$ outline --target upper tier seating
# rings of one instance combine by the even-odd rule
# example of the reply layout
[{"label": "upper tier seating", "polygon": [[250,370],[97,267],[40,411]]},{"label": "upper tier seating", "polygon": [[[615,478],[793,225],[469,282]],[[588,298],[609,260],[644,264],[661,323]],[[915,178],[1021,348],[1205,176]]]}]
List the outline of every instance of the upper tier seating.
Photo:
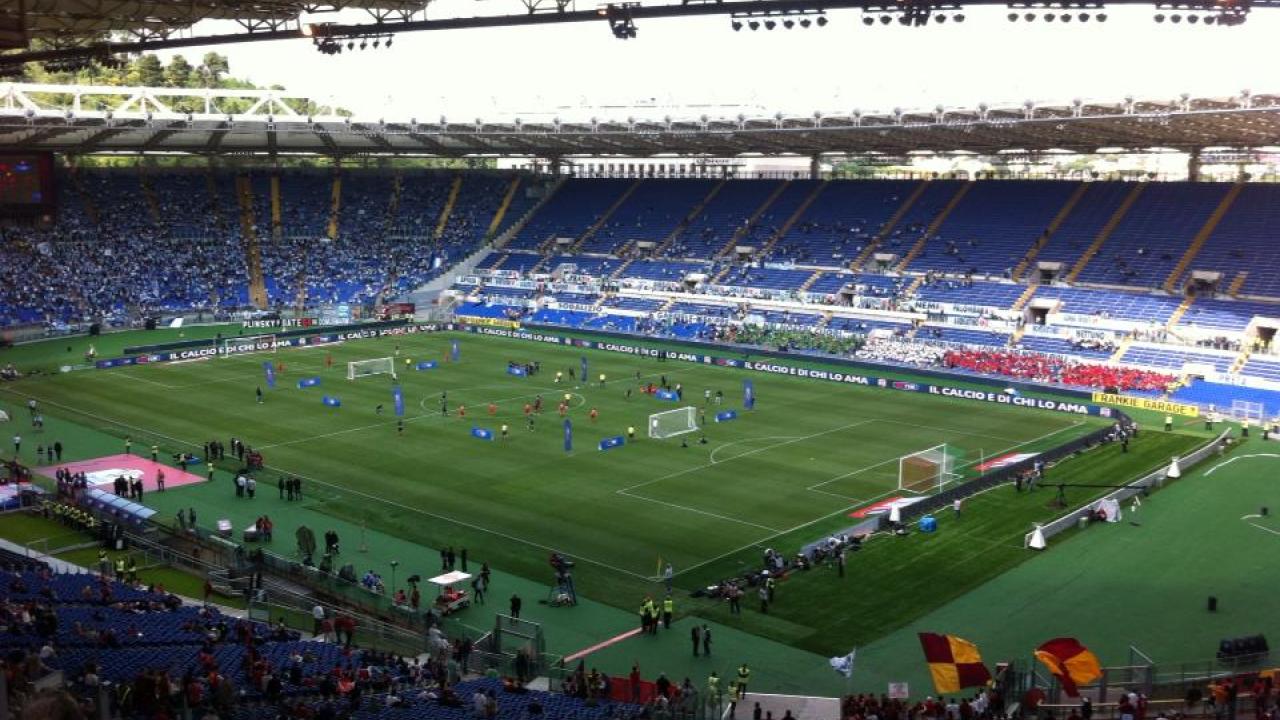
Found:
[{"label": "upper tier seating", "polygon": [[1192,183],[1149,183],[1078,278],[1079,281],[1155,288],[1161,286],[1180,259],[1193,237],[1198,233],[1229,188],[1226,184]]},{"label": "upper tier seating", "polygon": [[1018,299],[1025,290],[1024,286],[1008,283],[1003,283],[976,281],[971,282],[939,278],[920,286],[915,294],[918,299],[925,301],[964,305],[993,307],[1007,309]]},{"label": "upper tier seating", "polygon": [[1240,293],[1280,298],[1280,188],[1273,183],[1246,184],[1188,269],[1184,281],[1194,270],[1208,270],[1221,272],[1223,276],[1218,291],[1225,291],[1240,271],[1249,273]]},{"label": "upper tier seating", "polygon": [[506,246],[511,249],[537,249],[552,238],[569,238],[576,241],[608,210],[635,181],[615,179],[588,180],[575,178],[567,180]]},{"label": "upper tier seating", "polygon": [[1096,315],[1109,318],[1161,324],[1166,322],[1181,302],[1179,298],[1135,292],[1116,292],[1065,287],[1041,286],[1036,289],[1033,299],[1057,299],[1061,301],[1060,312],[1081,315]]},{"label": "upper tier seating", "polygon": [[676,179],[663,181],[643,181],[606,221],[603,227],[587,240],[581,248],[583,252],[604,253],[617,252],[637,241],[651,241],[659,245],[675,230],[697,203],[701,202],[714,185],[716,181],[696,179]]},{"label": "upper tier seating", "polygon": [[714,258],[728,243],[766,199],[781,185],[783,181],[763,180],[728,182],[688,225],[667,252],[671,255],[707,259]]},{"label": "upper tier seating", "polygon": [[1230,353],[1218,353],[1171,346],[1155,347],[1148,345],[1135,345],[1129,347],[1121,358],[1121,362],[1130,365],[1138,365],[1179,370],[1187,363],[1196,363],[1212,365],[1217,372],[1227,372],[1233,363],[1235,356]]},{"label": "upper tier seating", "polygon": [[990,181],[976,183],[949,215],[911,266],[962,274],[1009,274],[1036,240],[1040,237],[1077,187],[1077,183],[1050,181]]},{"label": "upper tier seating", "polygon": [[1179,328],[1183,326],[1230,331],[1243,331],[1255,315],[1280,319],[1280,303],[1271,303],[1210,299],[1197,299],[1178,321]]},{"label": "upper tier seating", "polygon": [[1036,262],[1057,262],[1063,264],[1064,273],[1069,272],[1123,202],[1133,187],[1132,183],[1118,182],[1091,182],[1079,202],[1036,256]]},{"label": "upper tier seating", "polygon": [[772,258],[793,260],[800,263],[833,266],[847,265],[877,235],[884,224],[898,209],[915,188],[917,181],[830,181],[798,221],[774,248],[771,254]]}]

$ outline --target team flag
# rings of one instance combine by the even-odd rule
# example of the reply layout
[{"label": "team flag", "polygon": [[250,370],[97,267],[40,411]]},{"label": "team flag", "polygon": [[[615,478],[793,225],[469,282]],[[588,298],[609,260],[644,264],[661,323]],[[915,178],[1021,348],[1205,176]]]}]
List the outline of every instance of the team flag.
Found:
[{"label": "team flag", "polygon": [[743,384],[743,407],[748,410],[753,410],[755,400],[754,393],[754,388],[752,380],[748,379],[744,379]]},{"label": "team flag", "polygon": [[397,417],[403,417],[405,410],[404,399],[401,386],[399,384],[392,386],[392,395],[394,411]]},{"label": "team flag", "polygon": [[340,399],[332,396],[325,395],[322,399],[323,404],[330,407],[340,407],[341,403]]},{"label": "team flag", "polygon": [[572,445],[573,437],[572,424],[570,420],[566,418],[563,423],[564,439],[564,452],[572,452]]},{"label": "team flag", "polygon": [[580,360],[581,368],[581,372],[580,376],[583,382],[586,382],[588,378],[588,362],[586,356],[581,356]]},{"label": "team flag", "polygon": [[850,653],[844,656],[833,657],[829,659],[830,666],[838,673],[847,678],[851,678],[853,674],[856,657],[856,647]]},{"label": "team flag", "polygon": [[276,384],[276,376],[273,362],[269,361],[264,361],[263,366],[265,377],[265,382],[269,388],[274,388]]},{"label": "team flag", "polygon": [[987,685],[991,680],[991,675],[983,663],[977,647],[971,642],[954,636],[929,633],[920,633],[919,638],[932,677],[936,692],[940,694],[957,693],[963,688]]},{"label": "team flag", "polygon": [[1075,638],[1055,638],[1044,643],[1034,652],[1035,656],[1059,681],[1067,695],[1071,697],[1079,697],[1078,686],[1092,682],[1103,676],[1098,658]]},{"label": "team flag", "polygon": [[297,387],[300,389],[321,385],[321,379],[318,375],[313,377],[303,378],[297,381]]},{"label": "team flag", "polygon": [[460,357],[460,349],[458,341],[456,339],[451,342],[450,356],[451,362],[457,362]]}]

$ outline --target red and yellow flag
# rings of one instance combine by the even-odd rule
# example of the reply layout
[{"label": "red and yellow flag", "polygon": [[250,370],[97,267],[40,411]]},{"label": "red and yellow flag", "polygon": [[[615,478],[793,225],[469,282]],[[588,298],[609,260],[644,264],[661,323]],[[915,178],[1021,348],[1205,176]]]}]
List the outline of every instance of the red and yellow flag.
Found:
[{"label": "red and yellow flag", "polygon": [[1035,656],[1050,672],[1056,676],[1068,696],[1078,697],[1078,685],[1089,683],[1100,678],[1102,673],[1098,658],[1075,638],[1055,638],[1044,643],[1034,652]]},{"label": "red and yellow flag", "polygon": [[940,694],[955,693],[966,687],[985,686],[991,681],[991,675],[983,663],[976,645],[966,640],[954,636],[920,632],[919,636],[926,660],[929,666],[936,692]]}]

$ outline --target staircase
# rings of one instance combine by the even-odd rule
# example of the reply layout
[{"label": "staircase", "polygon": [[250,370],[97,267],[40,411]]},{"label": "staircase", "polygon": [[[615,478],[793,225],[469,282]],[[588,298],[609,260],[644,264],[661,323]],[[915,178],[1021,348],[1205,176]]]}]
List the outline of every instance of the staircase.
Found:
[{"label": "staircase", "polygon": [[799,289],[800,292],[806,292],[816,283],[823,273],[821,270],[817,270],[808,278],[802,284]]},{"label": "staircase", "polygon": [[1166,329],[1171,329],[1175,327],[1180,320],[1185,314],[1194,302],[1195,296],[1188,294],[1170,316],[1165,325]]},{"label": "staircase", "polygon": [[235,180],[240,212],[241,233],[244,244],[246,266],[249,277],[249,301],[260,309],[267,309],[268,301],[261,259],[261,250],[255,227],[254,210],[254,200],[249,177],[239,174]]},{"label": "staircase", "polygon": [[674,297],[666,300],[663,305],[658,308],[654,311],[655,313],[664,312],[668,311],[677,301]]},{"label": "staircase", "polygon": [[925,231],[895,268],[899,272],[904,271],[909,264],[922,253],[927,243],[941,226],[949,215],[960,203],[974,185],[974,181],[965,181],[956,193],[927,227]]},{"label": "staircase", "polygon": [[153,224],[163,228],[165,224],[161,216],[161,212],[158,200],[150,183],[146,175],[139,175],[140,186],[152,220]]},{"label": "staircase", "polygon": [[643,179],[636,179],[606,210],[574,243],[571,247],[571,252],[576,252],[607,223],[609,219],[631,196],[643,183]]},{"label": "staircase", "polygon": [[730,264],[725,264],[725,266],[710,279],[709,284],[717,284],[732,270],[733,266]]},{"label": "staircase", "polygon": [[1016,281],[1021,279],[1028,268],[1073,210],[1088,190],[1089,185],[1081,182],[1052,220],[1046,229],[1015,267],[1012,273],[1012,279]]},{"label": "staircase", "polygon": [[1134,340],[1132,335],[1129,335],[1123,338],[1113,354],[1108,360],[1108,364],[1118,364],[1129,348],[1133,344]]},{"label": "staircase", "polygon": [[433,237],[438,240],[442,237],[447,226],[448,221],[456,204],[462,185],[463,179],[461,173],[454,178],[447,200],[442,210],[435,229]]},{"label": "staircase", "polygon": [[1237,374],[1241,372],[1251,355],[1253,347],[1252,342],[1242,343],[1242,348],[1240,352],[1233,362],[1229,370],[1229,374]]},{"label": "staircase", "polygon": [[341,208],[342,186],[342,175],[339,173],[335,173],[332,184],[330,212],[329,217],[327,234],[330,239],[334,240],[338,238],[339,230],[339,221]]},{"label": "staircase", "polygon": [[398,213],[403,185],[403,176],[397,173],[393,178],[391,192],[383,224],[383,236],[387,235],[393,230]]},{"label": "staircase", "polygon": [[82,203],[84,212],[92,224],[97,225],[99,221],[99,216],[98,209],[92,199],[87,192],[79,176],[79,172],[77,166],[72,166],[69,174],[73,184]]},{"label": "staircase", "polygon": [[[804,215],[810,207],[828,185],[829,181],[823,180],[818,183],[813,191],[809,194],[762,248],[757,251],[756,257],[761,258],[767,257],[774,247]],[[732,246],[728,249],[732,251]]]},{"label": "staircase", "polygon": [[925,278],[922,274],[914,278],[910,285],[905,288],[902,294],[905,297],[910,297],[923,285]]},{"label": "staircase", "polygon": [[1133,188],[1098,233],[1093,241],[1077,261],[1065,279],[1069,283],[1073,283],[1094,256],[1098,253],[1105,242],[1119,224],[1146,187],[1146,183],[1135,183]]},{"label": "staircase", "polygon": [[712,187],[705,197],[687,213],[667,237],[653,251],[654,256],[660,256],[707,207],[721,191],[727,183],[728,179],[722,179]]},{"label": "staircase", "polygon": [[786,190],[791,184],[792,180],[786,180],[775,189],[753,212],[742,226],[736,229],[728,241],[713,257],[721,257],[731,254],[741,238],[747,234],[755,225],[759,219]]},{"label": "staircase", "polygon": [[621,277],[624,271],[634,262],[635,258],[628,258],[609,276],[611,279]]},{"label": "staircase", "polygon": [[1038,286],[1036,285],[1028,285],[1021,295],[1019,297],[1012,305],[1010,309],[1014,311],[1019,311],[1024,308],[1034,294]]},{"label": "staircase", "polygon": [[521,176],[517,175],[513,179],[498,208],[486,232],[486,237],[493,237],[501,225],[502,221],[512,202],[521,183]]},{"label": "staircase", "polygon": [[1015,347],[1021,340],[1027,331],[1027,324],[1022,324],[1012,333],[1008,342],[1008,346]]},{"label": "staircase", "polygon": [[568,176],[562,176],[554,185],[550,187],[544,196],[520,218],[499,235],[493,235],[499,227],[520,182],[519,177],[514,181],[497,213],[491,225],[487,237],[492,237],[492,247],[501,248],[520,232],[532,217],[548,202],[553,198],[568,180]]},{"label": "staircase", "polygon": [[221,204],[216,181],[214,174],[211,168],[206,168],[205,177],[206,190],[210,198],[215,224],[220,230],[226,231],[226,218],[223,217]]},{"label": "staircase", "polygon": [[1163,289],[1167,292],[1175,292],[1179,281],[1213,233],[1221,220],[1229,210],[1244,187],[1244,182],[1238,182],[1233,184],[1195,236],[1180,260],[1163,284]]},{"label": "staircase", "polygon": [[850,267],[855,270],[861,270],[865,264],[872,256],[884,239],[888,237],[930,185],[931,180],[926,179],[918,184],[912,192],[903,202],[895,212],[884,224],[881,229],[876,235],[851,263]]},{"label": "staircase", "polygon": [[[280,189],[280,178],[276,175],[271,175],[269,184],[270,190],[271,224],[273,239],[278,241],[282,235],[282,197]],[[252,197],[252,193],[250,189],[250,197]]]},{"label": "staircase", "polygon": [[1240,270],[1235,276],[1228,287],[1227,291],[1230,296],[1237,297],[1242,289],[1249,275],[1248,270]]},{"label": "staircase", "polygon": [[500,268],[507,260],[511,256],[508,254],[502,254],[499,258],[497,262],[490,266],[491,271],[492,270]]}]

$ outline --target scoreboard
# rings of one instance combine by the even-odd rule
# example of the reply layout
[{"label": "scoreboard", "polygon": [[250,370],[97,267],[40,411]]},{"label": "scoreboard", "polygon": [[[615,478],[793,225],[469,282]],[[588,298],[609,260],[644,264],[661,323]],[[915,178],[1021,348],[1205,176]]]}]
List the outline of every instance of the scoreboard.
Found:
[{"label": "scoreboard", "polygon": [[31,210],[52,205],[54,200],[52,155],[47,153],[0,153],[0,209],[13,211],[24,209]]}]

